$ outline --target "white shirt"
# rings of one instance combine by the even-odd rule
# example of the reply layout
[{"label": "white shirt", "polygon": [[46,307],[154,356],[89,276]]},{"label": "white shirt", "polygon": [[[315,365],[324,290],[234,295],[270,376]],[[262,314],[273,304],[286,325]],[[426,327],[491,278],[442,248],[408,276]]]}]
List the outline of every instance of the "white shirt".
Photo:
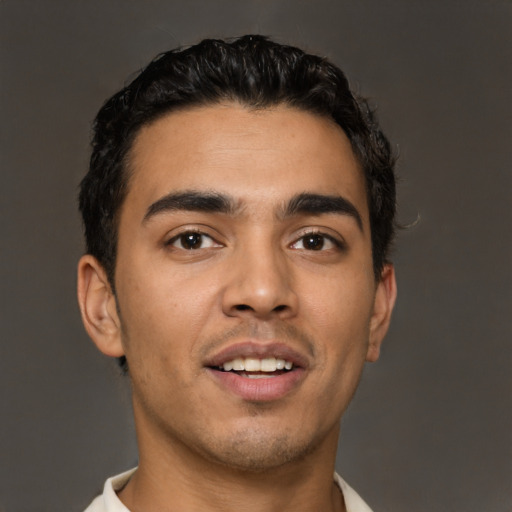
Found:
[{"label": "white shirt", "polygon": [[[135,468],[128,471],[108,479],[105,483],[102,495],[98,496],[94,500],[84,512],[130,512],[117,496],[116,491],[121,490],[126,484],[136,469]],[[340,476],[335,473],[334,480],[340,488],[344,497],[347,512],[372,512],[368,506],[362,499]]]}]

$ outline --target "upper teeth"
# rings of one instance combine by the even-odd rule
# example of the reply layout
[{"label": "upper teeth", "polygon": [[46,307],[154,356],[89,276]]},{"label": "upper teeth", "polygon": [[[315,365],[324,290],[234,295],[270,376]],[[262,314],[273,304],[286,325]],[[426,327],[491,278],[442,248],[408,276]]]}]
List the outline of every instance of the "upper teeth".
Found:
[{"label": "upper teeth", "polygon": [[273,372],[277,370],[291,370],[293,366],[292,362],[281,359],[272,357],[261,359],[253,358],[236,358],[230,361],[225,362],[222,366],[224,371],[228,371],[235,370],[233,371],[266,372]]}]

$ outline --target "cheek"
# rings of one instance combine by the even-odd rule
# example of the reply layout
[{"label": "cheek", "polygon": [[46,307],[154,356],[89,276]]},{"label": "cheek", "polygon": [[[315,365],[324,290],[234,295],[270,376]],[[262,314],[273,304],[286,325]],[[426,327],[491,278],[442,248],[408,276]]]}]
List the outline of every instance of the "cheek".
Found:
[{"label": "cheek", "polygon": [[365,274],[354,274],[346,276],[328,276],[324,279],[317,281],[315,288],[305,286],[302,295],[302,302],[306,311],[315,319],[314,323],[321,332],[328,332],[330,337],[343,339],[354,342],[361,341],[361,337],[366,338],[373,309],[374,293],[374,284]]},{"label": "cheek", "polygon": [[357,380],[365,361],[369,338],[369,329],[373,306],[373,284],[366,279],[331,279],[324,289],[320,287],[316,294],[310,293],[305,296],[307,301],[304,310],[308,312],[309,319],[305,319],[307,327],[315,329],[310,333],[317,341],[318,360],[323,369],[324,378],[329,379],[332,384],[342,382],[346,385],[351,387],[353,382]]},{"label": "cheek", "polygon": [[123,341],[128,358],[132,366],[140,361],[149,367],[150,363],[155,364],[155,368],[165,367],[166,371],[177,366],[168,364],[170,359],[177,361],[181,358],[189,357],[196,347],[196,342],[208,321],[208,317],[214,306],[215,298],[215,285],[198,278],[192,279],[179,273],[165,273],[157,270],[141,272],[138,279],[132,269],[131,277],[120,281],[118,288],[118,295],[123,331]]}]

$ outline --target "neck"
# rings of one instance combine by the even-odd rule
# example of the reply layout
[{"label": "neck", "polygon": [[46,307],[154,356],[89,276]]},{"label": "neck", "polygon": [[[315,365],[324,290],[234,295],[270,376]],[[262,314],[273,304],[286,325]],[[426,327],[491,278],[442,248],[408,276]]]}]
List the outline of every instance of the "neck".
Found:
[{"label": "neck", "polygon": [[167,440],[163,450],[161,441],[155,442],[156,436],[138,434],[140,456],[139,467],[127,485],[119,494],[121,501],[133,512],[179,512],[200,510],[204,512],[254,512],[264,510],[270,512],[309,512],[314,509],[329,512],[345,512],[342,493],[333,480],[334,467],[338,433],[337,428],[313,451],[299,460],[263,470],[253,471],[230,467],[209,460],[200,454],[194,452],[175,440]]}]

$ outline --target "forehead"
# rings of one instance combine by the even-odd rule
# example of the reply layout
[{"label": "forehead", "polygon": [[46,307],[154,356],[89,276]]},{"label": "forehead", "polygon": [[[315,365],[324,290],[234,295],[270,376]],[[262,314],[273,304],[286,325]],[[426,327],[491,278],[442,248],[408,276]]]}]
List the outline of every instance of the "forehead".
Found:
[{"label": "forehead", "polygon": [[129,155],[130,178],[126,202],[141,209],[162,196],[176,190],[209,190],[229,194],[243,202],[267,204],[279,202],[296,193],[340,194],[359,206],[364,220],[367,214],[364,176],[348,139],[340,127],[328,119],[311,113],[284,106],[255,110],[234,104],[226,104],[187,109],[171,113],[142,128],[136,137]]}]

